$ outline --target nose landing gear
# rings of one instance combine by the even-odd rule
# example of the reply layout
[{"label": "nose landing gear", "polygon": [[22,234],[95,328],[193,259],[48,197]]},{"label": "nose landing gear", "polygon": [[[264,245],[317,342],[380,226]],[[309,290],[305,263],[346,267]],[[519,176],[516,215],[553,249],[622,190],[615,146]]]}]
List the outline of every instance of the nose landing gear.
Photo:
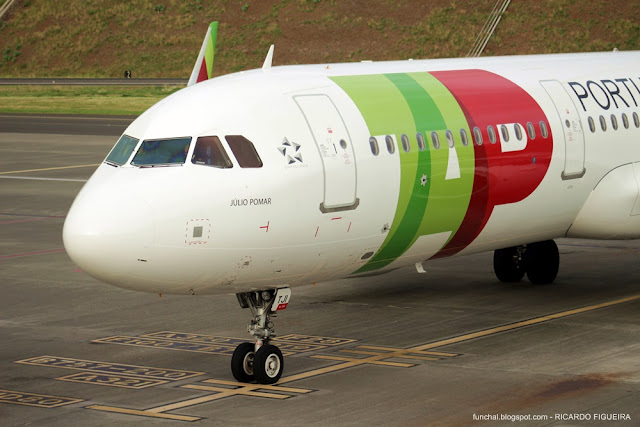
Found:
[{"label": "nose landing gear", "polygon": [[248,326],[248,332],[255,337],[255,344],[246,342],[239,345],[233,353],[231,361],[231,368],[234,378],[240,382],[248,382],[255,380],[261,384],[273,384],[279,380],[283,372],[284,362],[282,354],[277,346],[270,344],[271,338],[276,337],[273,320],[277,315],[277,311],[287,308],[292,291],[288,288],[259,291],[255,291],[236,294],[239,303],[242,308],[250,308],[253,316]]}]

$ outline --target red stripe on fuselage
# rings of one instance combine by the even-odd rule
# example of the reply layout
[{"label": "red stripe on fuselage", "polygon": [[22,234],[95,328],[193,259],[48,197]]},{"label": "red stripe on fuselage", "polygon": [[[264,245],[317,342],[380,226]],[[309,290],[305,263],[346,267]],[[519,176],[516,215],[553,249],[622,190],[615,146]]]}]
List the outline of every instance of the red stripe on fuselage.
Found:
[{"label": "red stripe on fuselage", "polygon": [[[488,221],[495,206],[520,201],[529,196],[538,186],[547,172],[551,159],[553,140],[547,118],[538,103],[521,87],[501,76],[484,70],[461,70],[430,73],[446,86],[456,99],[465,115],[471,131],[477,126],[482,131],[483,145],[474,144],[475,160],[475,169],[473,191],[465,217],[459,229],[447,245],[434,258],[453,255],[468,246],[480,233]],[[525,127],[524,137],[528,139],[526,147],[521,151],[502,152],[499,124],[518,123]],[[489,143],[488,126],[494,126],[497,140],[495,144]],[[528,121],[533,124],[536,131],[535,139],[530,139],[526,132]],[[541,121],[545,123],[549,133],[548,139],[542,138],[539,125]],[[511,138],[515,138],[514,129],[510,128]]]}]

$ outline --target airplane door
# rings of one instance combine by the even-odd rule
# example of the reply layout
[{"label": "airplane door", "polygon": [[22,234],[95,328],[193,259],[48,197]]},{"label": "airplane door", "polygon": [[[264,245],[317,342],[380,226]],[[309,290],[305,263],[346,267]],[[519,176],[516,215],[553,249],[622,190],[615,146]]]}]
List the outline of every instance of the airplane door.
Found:
[{"label": "airplane door", "polygon": [[558,113],[563,129],[565,144],[565,166],[562,175],[562,179],[566,180],[580,178],[585,174],[585,143],[583,130],[577,108],[560,82],[555,80],[540,81],[540,83],[549,95]]},{"label": "airplane door", "polygon": [[355,209],[359,203],[356,197],[356,169],[354,153],[351,140],[345,124],[339,112],[330,98],[325,95],[301,95],[293,98],[301,110],[311,131],[322,160],[324,173],[324,199],[320,207],[323,212],[329,212],[342,210]]}]

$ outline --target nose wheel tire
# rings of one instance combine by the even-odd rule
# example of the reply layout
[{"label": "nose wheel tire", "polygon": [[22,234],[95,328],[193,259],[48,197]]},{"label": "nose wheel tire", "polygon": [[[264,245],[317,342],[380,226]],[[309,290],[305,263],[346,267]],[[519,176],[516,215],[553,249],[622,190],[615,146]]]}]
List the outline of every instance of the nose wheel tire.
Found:
[{"label": "nose wheel tire", "polygon": [[234,378],[239,382],[250,382],[254,380],[255,346],[254,344],[246,342],[239,345],[235,350],[232,356],[231,363],[231,368]]},{"label": "nose wheel tire", "polygon": [[282,374],[284,366],[284,362],[282,354],[278,347],[268,344],[266,344],[257,351],[253,363],[253,373],[258,383],[263,384],[274,384],[279,380]]}]

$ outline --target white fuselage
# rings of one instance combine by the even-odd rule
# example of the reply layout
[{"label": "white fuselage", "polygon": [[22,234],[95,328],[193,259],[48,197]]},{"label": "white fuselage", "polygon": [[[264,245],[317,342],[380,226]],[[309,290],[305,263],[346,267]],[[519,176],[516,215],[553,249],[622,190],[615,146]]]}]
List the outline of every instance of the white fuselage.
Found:
[{"label": "white fuselage", "polygon": [[[155,293],[229,293],[329,280],[356,274],[373,274],[425,261],[432,257],[474,253],[567,236],[602,238],[640,238],[640,206],[636,206],[640,175],[640,123],[633,120],[640,112],[640,52],[606,53],[294,66],[243,72],[206,81],[181,90],[155,105],[133,122],[125,132],[139,144],[121,166],[103,162],[80,192],[65,221],[64,244],[71,258],[91,276],[120,287]],[[191,138],[185,163],[147,167],[130,164],[144,140]],[[532,119],[536,137],[527,136],[527,119],[515,119],[520,103],[482,94],[482,84],[460,78],[471,69],[508,89],[521,91],[529,106],[538,104],[542,120]],[[222,168],[193,163],[198,137],[218,136],[233,166]],[[263,167],[241,167],[225,137],[239,134],[253,143]],[[430,117],[437,109],[454,134],[454,149],[448,145],[444,128],[429,129]],[[430,114],[417,111],[427,102],[415,98],[417,93],[435,102]],[[514,189],[530,174],[531,188],[519,196]],[[483,146],[472,137],[473,127],[482,120]],[[497,143],[490,143],[486,123],[496,128]],[[478,90],[485,104],[470,94],[467,102],[461,93]],[[545,122],[549,136],[543,140],[539,121]],[[508,124],[510,142],[501,133],[501,124]],[[433,147],[432,131],[439,134],[440,148]],[[376,137],[379,153],[373,154],[370,137]],[[427,146],[421,150],[417,132],[423,135]],[[461,143],[461,130],[469,136],[468,146]],[[408,135],[408,153],[403,147],[403,135]],[[392,154],[386,144],[387,134],[392,139]],[[516,136],[518,123],[525,136]],[[612,114],[619,126],[613,129]]]}]

